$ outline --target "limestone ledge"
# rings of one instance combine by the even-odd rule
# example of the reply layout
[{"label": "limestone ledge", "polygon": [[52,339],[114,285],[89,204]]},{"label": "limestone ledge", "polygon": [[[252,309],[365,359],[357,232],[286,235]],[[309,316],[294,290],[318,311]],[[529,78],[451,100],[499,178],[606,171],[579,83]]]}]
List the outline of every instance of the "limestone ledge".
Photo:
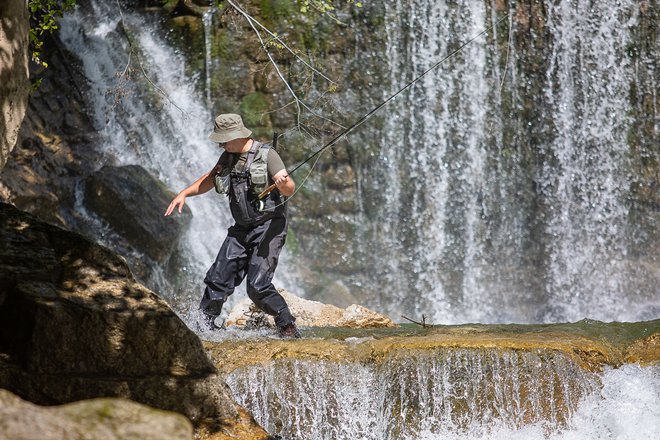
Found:
[{"label": "limestone ledge", "polygon": [[204,341],[204,345],[221,374],[228,374],[239,368],[262,364],[281,359],[293,359],[341,362],[380,363],[390,355],[407,351],[422,351],[448,349],[547,351],[561,352],[587,371],[598,372],[607,366],[618,367],[625,363],[636,363],[643,365],[660,365],[660,320],[635,323],[604,323],[593,321],[582,321],[570,324],[536,325],[478,325],[438,326],[426,328],[402,327],[395,329],[358,330],[309,328],[303,330],[303,340],[276,340],[263,338],[232,340],[217,342]]}]

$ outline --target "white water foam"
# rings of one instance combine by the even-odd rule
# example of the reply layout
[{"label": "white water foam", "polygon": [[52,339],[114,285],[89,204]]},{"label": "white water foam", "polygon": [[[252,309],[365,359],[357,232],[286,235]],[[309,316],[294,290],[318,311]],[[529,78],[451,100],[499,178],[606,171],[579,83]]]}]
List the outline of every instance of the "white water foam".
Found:
[{"label": "white water foam", "polygon": [[632,364],[616,369],[609,369],[603,374],[602,381],[603,386],[600,392],[587,396],[580,402],[567,427],[548,433],[548,426],[532,425],[520,429],[498,428],[484,434],[473,433],[465,434],[458,434],[450,432],[437,433],[425,432],[413,440],[582,440],[655,440],[660,438],[660,367],[645,368]]},{"label": "white water foam", "polygon": [[291,439],[348,440],[356,439],[455,440],[654,440],[660,435],[660,368],[626,365],[618,369],[607,369],[601,376],[591,375],[560,356],[551,359],[546,356],[495,354],[491,356],[473,351],[456,350],[454,354],[430,363],[413,355],[410,363],[391,360],[381,369],[359,364],[294,361],[241,369],[229,376],[228,383],[237,401],[248,409],[269,433]]}]

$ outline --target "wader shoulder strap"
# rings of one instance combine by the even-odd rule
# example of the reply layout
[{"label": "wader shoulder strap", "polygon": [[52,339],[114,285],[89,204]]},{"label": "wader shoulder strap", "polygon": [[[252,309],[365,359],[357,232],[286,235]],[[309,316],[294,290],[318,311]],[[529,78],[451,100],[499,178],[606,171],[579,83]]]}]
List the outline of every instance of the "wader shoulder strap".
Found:
[{"label": "wader shoulder strap", "polygon": [[253,141],[253,144],[247,156],[245,165],[244,172],[250,172],[250,168],[252,165],[261,145],[261,143],[257,141]]}]

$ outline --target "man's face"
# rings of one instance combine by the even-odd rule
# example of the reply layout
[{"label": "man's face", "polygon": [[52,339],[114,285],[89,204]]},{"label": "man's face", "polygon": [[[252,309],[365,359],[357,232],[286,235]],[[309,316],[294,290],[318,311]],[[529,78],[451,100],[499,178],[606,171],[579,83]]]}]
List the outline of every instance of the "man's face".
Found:
[{"label": "man's face", "polygon": [[239,139],[234,139],[225,143],[219,143],[219,146],[229,153],[240,153],[244,151],[248,139],[242,138],[237,138]]}]

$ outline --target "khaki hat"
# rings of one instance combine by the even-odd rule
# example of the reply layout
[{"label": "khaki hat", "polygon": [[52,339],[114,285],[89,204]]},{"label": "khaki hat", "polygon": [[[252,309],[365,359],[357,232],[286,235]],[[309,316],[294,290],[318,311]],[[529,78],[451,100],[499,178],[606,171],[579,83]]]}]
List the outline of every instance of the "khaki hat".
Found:
[{"label": "khaki hat", "polygon": [[215,119],[214,131],[208,135],[209,139],[214,142],[223,143],[240,138],[248,138],[253,133],[245,127],[240,116],[236,114],[220,114]]}]

